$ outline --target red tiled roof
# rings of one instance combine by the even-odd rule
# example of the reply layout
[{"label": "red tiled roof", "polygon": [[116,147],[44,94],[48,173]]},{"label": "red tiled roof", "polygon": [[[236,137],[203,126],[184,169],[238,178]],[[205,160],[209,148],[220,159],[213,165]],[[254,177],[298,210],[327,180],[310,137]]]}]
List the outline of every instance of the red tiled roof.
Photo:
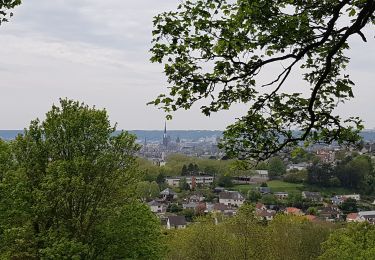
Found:
[{"label": "red tiled roof", "polygon": [[314,221],[316,218],[316,216],[312,215],[306,215],[305,217],[310,221]]},{"label": "red tiled roof", "polygon": [[299,213],[301,210],[297,208],[293,207],[287,207],[286,210],[287,213],[296,214],[294,213]]},{"label": "red tiled roof", "polygon": [[349,220],[354,220],[358,217],[358,213],[350,213],[348,214],[346,219]]}]

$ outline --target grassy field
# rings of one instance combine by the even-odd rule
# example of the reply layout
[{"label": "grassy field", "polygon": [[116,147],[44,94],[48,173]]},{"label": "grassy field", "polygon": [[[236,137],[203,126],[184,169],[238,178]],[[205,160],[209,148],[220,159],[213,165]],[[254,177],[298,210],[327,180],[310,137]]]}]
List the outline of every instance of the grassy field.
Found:
[{"label": "grassy field", "polygon": [[240,185],[236,185],[233,187],[229,189],[231,190],[235,190],[241,192],[243,194],[247,194],[247,193],[250,189],[254,189],[260,185],[254,184],[238,184]]},{"label": "grassy field", "polygon": [[[267,182],[268,187],[270,187],[272,192],[280,192],[284,191],[290,193],[298,193],[302,191],[303,190],[303,186],[304,185],[300,184],[289,183],[277,180],[275,180]],[[236,185],[231,189],[239,191],[244,194],[248,194],[246,193],[251,189],[253,189],[260,186],[260,184],[239,184],[241,185]]]},{"label": "grassy field", "polygon": [[275,180],[267,182],[268,186],[269,187],[270,187],[272,192],[282,192],[295,193],[299,193],[304,190],[302,189],[304,188],[303,184],[290,183],[277,180]]}]

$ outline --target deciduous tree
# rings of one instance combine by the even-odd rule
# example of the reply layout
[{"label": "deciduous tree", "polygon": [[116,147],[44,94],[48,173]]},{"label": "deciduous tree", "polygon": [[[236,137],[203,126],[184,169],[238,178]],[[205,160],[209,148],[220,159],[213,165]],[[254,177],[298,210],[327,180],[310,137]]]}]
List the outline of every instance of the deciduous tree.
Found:
[{"label": "deciduous tree", "polygon": [[328,240],[323,243],[323,252],[319,259],[322,260],[331,260],[354,259],[373,259],[375,256],[375,226],[367,223],[355,224],[350,224],[347,228],[343,228],[336,231],[330,235]]},{"label": "deciduous tree", "polygon": [[[110,238],[112,247],[122,248],[125,242],[128,249],[118,250],[112,258],[132,258],[137,255],[141,257],[143,248],[155,259],[153,252],[159,252],[146,249],[157,244],[154,240],[160,232],[156,221],[144,207],[134,203],[134,185],[138,178],[136,169],[135,154],[139,149],[134,136],[124,132],[114,136],[115,127],[110,125],[106,111],[92,108],[78,102],[64,99],[47,113],[45,121],[33,120],[22,136],[18,136],[12,145],[12,155],[15,160],[15,169],[6,172],[0,184],[0,234],[2,238],[0,244],[1,259],[102,259],[108,256],[106,236]],[[140,248],[131,253],[131,248]]]},{"label": "deciduous tree", "polygon": [[[152,55],[151,62],[164,63],[164,71],[170,85],[168,93],[160,95],[151,103],[161,107],[168,113],[179,109],[190,109],[197,101],[208,100],[201,107],[201,111],[206,115],[222,110],[230,109],[233,104],[242,103],[247,104],[248,112],[225,130],[222,145],[230,155],[245,159],[253,158],[264,159],[285,148],[297,145],[302,141],[309,143],[321,142],[330,143],[335,139],[340,143],[351,143],[359,140],[358,131],[362,129],[362,122],[358,117],[341,118],[335,110],[338,105],[352,98],[354,84],[345,70],[349,62],[346,52],[349,48],[349,38],[360,37],[365,43],[368,39],[363,30],[365,26],[373,29],[375,21],[375,0],[272,1],[258,0],[253,1],[207,0],[190,1],[185,0],[178,6],[177,11],[165,12],[155,17],[154,22]],[[289,80],[293,73],[300,74],[304,82],[296,82]],[[277,71],[273,76],[264,77],[263,72],[271,68]]]}]

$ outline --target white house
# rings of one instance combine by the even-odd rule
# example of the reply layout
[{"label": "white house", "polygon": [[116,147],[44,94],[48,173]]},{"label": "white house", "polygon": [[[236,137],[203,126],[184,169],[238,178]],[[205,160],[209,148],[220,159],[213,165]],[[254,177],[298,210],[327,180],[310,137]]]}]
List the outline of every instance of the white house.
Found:
[{"label": "white house", "polygon": [[284,199],[288,198],[288,193],[286,192],[274,192],[274,195],[279,199]]},{"label": "white house", "polygon": [[300,163],[296,164],[289,164],[287,167],[287,171],[296,170],[303,170],[308,169],[306,168],[310,165],[307,163]]},{"label": "white house", "polygon": [[375,211],[361,211],[357,213],[351,213],[347,215],[346,221],[349,222],[362,222],[366,221],[371,223],[375,223]]},{"label": "white house", "polygon": [[361,211],[357,213],[359,214],[358,215],[359,219],[363,221],[367,221],[371,223],[375,223],[375,211]]},{"label": "white house", "polygon": [[351,194],[349,195],[337,195],[331,198],[332,203],[336,205],[340,205],[341,204],[346,200],[350,198],[351,199],[355,199],[353,200],[359,201],[360,199],[360,194]]},{"label": "white house", "polygon": [[186,228],[187,223],[185,217],[183,216],[169,216],[167,219],[167,229],[181,229]]},{"label": "white house", "polygon": [[174,187],[178,187],[180,182],[180,179],[182,178],[178,177],[167,177],[165,180],[169,186]]},{"label": "white house", "polygon": [[239,207],[244,203],[245,199],[239,192],[235,191],[224,191],[219,194],[219,203],[229,206],[235,206]]},{"label": "white house", "polygon": [[149,201],[148,205],[153,213],[165,213],[166,211],[166,206],[163,204],[154,200],[150,202]]},{"label": "white house", "polygon": [[350,198],[356,200],[356,201],[360,201],[360,194],[351,194],[349,195],[342,195],[342,197],[346,199]]}]

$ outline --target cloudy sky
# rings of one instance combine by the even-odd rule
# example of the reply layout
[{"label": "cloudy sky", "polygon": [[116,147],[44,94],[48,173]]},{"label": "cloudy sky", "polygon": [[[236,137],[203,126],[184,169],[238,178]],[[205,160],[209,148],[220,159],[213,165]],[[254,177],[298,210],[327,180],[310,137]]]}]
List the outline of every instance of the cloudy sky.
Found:
[{"label": "cloudy sky", "polygon": [[[149,54],[153,16],[163,11],[174,10],[179,0],[25,0],[23,4],[14,10],[15,15],[10,22],[0,27],[0,129],[21,129],[27,126],[29,121],[37,117],[42,118],[51,105],[58,102],[59,97],[66,97],[83,101],[88,104],[107,109],[112,122],[117,122],[120,129],[162,129],[164,124],[164,113],[152,106],[145,106],[151,100],[167,88],[161,65],[149,63]],[[358,39],[353,39],[351,43],[353,47],[350,53],[352,59],[349,71],[357,85],[355,91],[356,99],[339,109],[341,115],[359,115],[365,120],[367,128],[375,128],[375,107],[373,82],[375,82],[375,46],[372,32],[368,44],[364,44]],[[244,111],[243,107],[237,106],[231,111],[222,112],[209,118],[202,116],[197,108],[176,113],[173,120],[168,123],[170,129],[223,129]]]}]

